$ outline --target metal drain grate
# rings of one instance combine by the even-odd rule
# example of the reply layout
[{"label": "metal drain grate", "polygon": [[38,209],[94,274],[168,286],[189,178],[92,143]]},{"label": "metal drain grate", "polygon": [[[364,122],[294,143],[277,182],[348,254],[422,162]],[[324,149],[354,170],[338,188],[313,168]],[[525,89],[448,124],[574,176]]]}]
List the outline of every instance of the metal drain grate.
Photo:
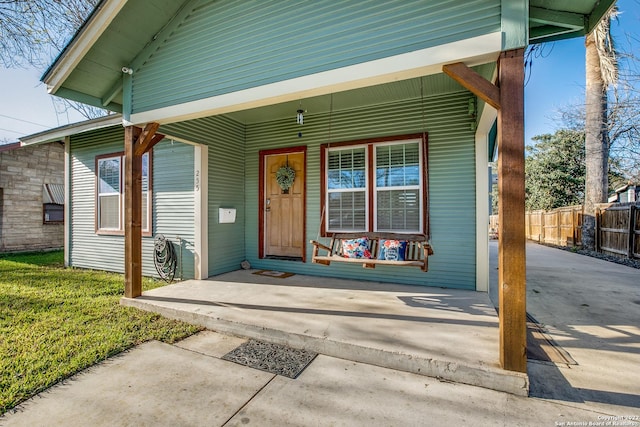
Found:
[{"label": "metal drain grate", "polygon": [[222,359],[275,374],[284,376],[295,379],[313,360],[316,357],[317,353],[292,348],[281,345],[263,342],[255,340],[249,340],[236,348],[222,357]]}]

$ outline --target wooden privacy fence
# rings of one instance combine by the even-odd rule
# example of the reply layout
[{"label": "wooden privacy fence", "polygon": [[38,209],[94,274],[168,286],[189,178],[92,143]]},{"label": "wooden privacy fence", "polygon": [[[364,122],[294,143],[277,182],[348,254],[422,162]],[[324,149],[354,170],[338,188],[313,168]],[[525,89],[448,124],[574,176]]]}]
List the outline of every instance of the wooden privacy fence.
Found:
[{"label": "wooden privacy fence", "polygon": [[571,206],[554,209],[550,211],[539,210],[525,213],[525,219],[526,235],[527,239],[549,244],[564,246],[576,246],[581,245],[582,206]]},{"label": "wooden privacy fence", "polygon": [[[626,204],[604,204],[598,205],[596,215],[596,250],[602,253],[631,258],[640,258],[640,206],[634,203]],[[525,213],[525,233],[527,239],[543,243],[561,246],[581,246],[583,206],[569,206],[547,211],[539,210]],[[497,237],[498,229],[497,215],[491,215],[490,220],[490,237]]]},{"label": "wooden privacy fence", "polygon": [[608,204],[599,206],[596,215],[596,224],[597,228],[596,239],[596,245],[599,252],[607,253],[630,258],[640,258],[640,207],[634,203],[626,204]]}]

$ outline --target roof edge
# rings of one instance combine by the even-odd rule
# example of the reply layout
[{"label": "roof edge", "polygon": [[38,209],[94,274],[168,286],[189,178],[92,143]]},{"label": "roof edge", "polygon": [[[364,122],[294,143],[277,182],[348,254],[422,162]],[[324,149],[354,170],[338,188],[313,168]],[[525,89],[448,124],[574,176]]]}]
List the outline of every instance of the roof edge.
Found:
[{"label": "roof edge", "polygon": [[61,140],[68,136],[112,126],[118,125],[122,125],[122,115],[116,114],[67,125],[19,138],[21,145],[24,146],[42,144]]},{"label": "roof edge", "polygon": [[55,94],[64,81],[71,73],[80,61],[107,28],[127,2],[127,0],[101,0],[72,38],[41,77],[41,81],[47,85],[47,89],[50,94]]},{"label": "roof edge", "polygon": [[22,147],[20,142],[12,142],[14,143],[9,143],[0,145],[0,152],[8,151]]}]

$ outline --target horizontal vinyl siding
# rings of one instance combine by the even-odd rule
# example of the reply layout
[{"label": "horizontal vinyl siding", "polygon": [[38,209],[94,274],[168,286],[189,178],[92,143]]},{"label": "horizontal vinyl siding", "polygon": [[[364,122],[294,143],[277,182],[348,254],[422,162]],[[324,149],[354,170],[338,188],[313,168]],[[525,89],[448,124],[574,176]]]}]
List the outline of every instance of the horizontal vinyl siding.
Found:
[{"label": "horizontal vinyl siding", "polygon": [[[161,234],[174,243],[179,262],[175,277],[188,278],[194,277],[194,151],[194,146],[172,141],[162,141],[153,148],[153,199],[155,208],[153,214],[154,235]],[[143,238],[143,275],[157,275],[153,259],[153,238]]]},{"label": "horizontal vinyl siding", "polygon": [[[468,113],[468,101],[471,95],[464,91],[446,95],[410,100],[360,109],[333,112],[330,125],[328,115],[306,115],[304,127],[299,127],[293,119],[248,126],[247,131],[246,172],[247,176],[246,199],[246,239],[247,257],[255,268],[275,269],[306,274],[444,287],[475,289],[475,170],[474,133],[471,129],[471,119]],[[320,145],[329,141],[329,126],[331,130],[330,142],[334,142],[417,133],[427,130],[429,138],[429,172],[431,236],[435,254],[429,261],[429,272],[423,273],[417,268],[379,266],[374,270],[365,270],[359,265],[332,263],[329,267],[311,263],[311,246],[307,245],[307,263],[258,259],[258,181],[258,150],[307,145],[307,240],[318,238],[320,215]],[[424,129],[421,109],[424,104]],[[297,136],[302,129],[302,138]]]},{"label": "horizontal vinyl siding", "polygon": [[[241,263],[245,258],[244,234],[245,230],[245,200],[244,196],[245,178],[244,143],[244,126],[224,117],[217,116],[167,125],[162,129],[171,135],[209,146],[208,161],[208,256],[210,276],[239,269]],[[232,224],[219,224],[217,211],[221,208],[236,208],[236,222]]]},{"label": "horizontal vinyl siding", "polygon": [[[71,140],[71,173],[72,177],[71,200],[71,223],[70,264],[75,267],[120,272],[124,272],[124,236],[98,235],[95,231],[96,186],[95,179],[95,157],[104,154],[123,152],[124,132],[121,126],[107,129],[73,136]],[[153,150],[153,215],[152,220],[154,235],[159,232],[176,243],[178,235],[185,240],[182,253],[182,275],[186,278],[193,277],[194,266],[192,245],[194,233],[193,172],[193,147],[180,143],[172,143],[168,141],[159,143]],[[143,237],[143,274],[149,276],[157,276],[153,260],[153,237]]]},{"label": "horizontal vinyl siding", "polygon": [[122,236],[97,235],[95,231],[96,196],[95,157],[100,155],[121,152],[123,151],[124,131],[120,126],[99,131],[72,136],[71,143],[71,235],[70,265],[77,267],[119,272],[124,272],[124,241]]},{"label": "horizontal vinyl siding", "polygon": [[133,75],[132,98],[132,112],[136,113],[219,95],[396,55],[500,31],[500,0],[453,1],[393,0],[384,2],[343,0],[239,2],[233,0],[203,1]]}]

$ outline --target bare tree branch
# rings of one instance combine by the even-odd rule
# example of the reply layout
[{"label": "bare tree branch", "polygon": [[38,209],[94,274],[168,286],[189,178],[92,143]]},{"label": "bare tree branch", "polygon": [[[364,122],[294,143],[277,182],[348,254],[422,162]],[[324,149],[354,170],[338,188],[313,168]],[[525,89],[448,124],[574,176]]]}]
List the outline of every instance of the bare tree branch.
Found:
[{"label": "bare tree branch", "polygon": [[96,4],[98,0],[0,0],[0,55],[3,65],[8,68],[32,65],[38,68],[44,68],[61,49],[80,26]]}]

